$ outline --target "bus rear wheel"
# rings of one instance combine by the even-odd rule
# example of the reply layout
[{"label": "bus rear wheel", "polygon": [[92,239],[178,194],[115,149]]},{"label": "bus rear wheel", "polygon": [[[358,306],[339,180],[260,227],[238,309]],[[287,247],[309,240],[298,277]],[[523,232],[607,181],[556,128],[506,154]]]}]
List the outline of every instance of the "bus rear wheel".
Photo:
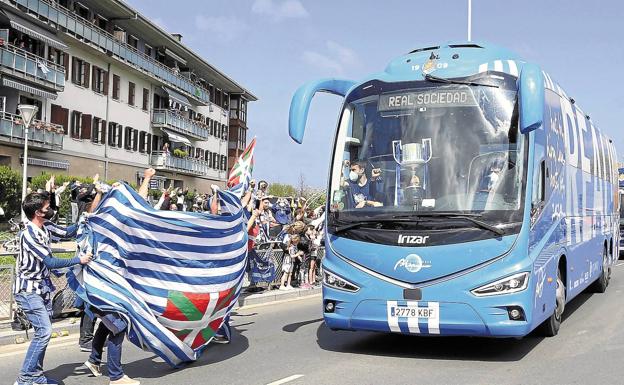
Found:
[{"label": "bus rear wheel", "polygon": [[604,293],[609,285],[611,272],[611,268],[609,264],[609,260],[607,250],[605,247],[603,251],[602,266],[602,270],[601,274],[595,282],[591,286],[591,291],[598,293]]},{"label": "bus rear wheel", "polygon": [[542,334],[547,337],[551,337],[557,335],[560,328],[563,313],[565,308],[566,296],[566,288],[564,283],[562,279],[562,274],[559,268],[557,273],[556,292],[556,305],[552,315],[540,325],[541,333]]}]

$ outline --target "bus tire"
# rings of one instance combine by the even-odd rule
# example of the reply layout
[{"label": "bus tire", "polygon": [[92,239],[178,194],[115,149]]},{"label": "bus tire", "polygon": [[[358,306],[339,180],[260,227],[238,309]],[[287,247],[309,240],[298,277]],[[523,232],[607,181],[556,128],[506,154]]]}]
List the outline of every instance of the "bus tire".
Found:
[{"label": "bus tire", "polygon": [[552,337],[558,334],[560,327],[565,306],[566,296],[566,289],[565,284],[562,279],[561,266],[557,272],[556,302],[553,314],[540,325],[540,330],[541,334],[547,337]]},{"label": "bus tire", "polygon": [[606,247],[603,251],[602,266],[602,271],[600,275],[596,281],[591,285],[590,290],[596,293],[605,293],[610,281],[611,269],[608,256]]}]

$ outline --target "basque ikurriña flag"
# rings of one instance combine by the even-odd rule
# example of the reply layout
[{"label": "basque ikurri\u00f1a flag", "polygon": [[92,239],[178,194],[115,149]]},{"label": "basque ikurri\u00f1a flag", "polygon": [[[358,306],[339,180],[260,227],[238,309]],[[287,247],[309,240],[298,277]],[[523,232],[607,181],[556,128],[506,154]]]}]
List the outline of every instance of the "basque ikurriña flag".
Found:
[{"label": "basque ikurri\u00f1a flag", "polygon": [[237,160],[231,170],[227,184],[228,189],[240,197],[246,191],[250,181],[253,170],[254,160],[253,154],[255,149],[256,138],[254,138]]},{"label": "basque ikurri\u00f1a flag", "polygon": [[137,346],[155,353],[173,366],[197,359],[236,303],[241,287],[247,261],[247,239],[246,224],[239,198],[227,191],[219,191],[219,199],[229,207],[229,215],[220,216],[203,213],[164,211],[155,210],[128,185],[122,184],[107,193],[93,214],[83,223],[78,241],[79,252],[93,251],[94,259],[84,267],[78,266],[68,273],[69,284],[84,301],[101,311],[112,311],[121,314],[129,322],[128,339]]}]

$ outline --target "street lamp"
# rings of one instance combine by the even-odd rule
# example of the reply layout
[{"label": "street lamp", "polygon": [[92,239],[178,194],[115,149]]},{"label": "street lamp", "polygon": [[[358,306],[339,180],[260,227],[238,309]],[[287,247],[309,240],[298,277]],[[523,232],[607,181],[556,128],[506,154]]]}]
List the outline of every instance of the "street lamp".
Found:
[{"label": "street lamp", "polygon": [[[23,168],[22,195],[22,202],[26,196],[27,188],[27,173],[28,151],[28,137],[29,127],[32,121],[38,110],[38,106],[22,104],[17,106],[25,128],[24,131],[24,145]],[[22,210],[22,220],[26,219],[25,218],[25,214]]]}]

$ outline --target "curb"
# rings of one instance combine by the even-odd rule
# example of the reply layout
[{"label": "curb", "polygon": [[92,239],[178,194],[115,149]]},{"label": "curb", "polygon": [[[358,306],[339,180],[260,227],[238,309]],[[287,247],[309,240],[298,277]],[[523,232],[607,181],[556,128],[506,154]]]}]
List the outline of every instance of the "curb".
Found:
[{"label": "curb", "polygon": [[[273,290],[257,294],[249,294],[243,293],[238,300],[238,305],[233,308],[237,309],[260,306],[265,306],[303,299],[320,295],[323,290],[320,287],[312,289],[298,289],[286,291]],[[80,318],[69,317],[52,323],[52,331],[59,336],[54,339],[63,339],[68,337],[61,335],[65,331],[69,332],[69,337],[78,335],[80,328]],[[0,346],[14,345],[17,344],[16,339],[21,338],[28,342],[25,331],[13,331],[8,325],[0,324]],[[35,332],[31,329],[29,332],[29,337]],[[73,318],[75,322],[70,321]]]}]

